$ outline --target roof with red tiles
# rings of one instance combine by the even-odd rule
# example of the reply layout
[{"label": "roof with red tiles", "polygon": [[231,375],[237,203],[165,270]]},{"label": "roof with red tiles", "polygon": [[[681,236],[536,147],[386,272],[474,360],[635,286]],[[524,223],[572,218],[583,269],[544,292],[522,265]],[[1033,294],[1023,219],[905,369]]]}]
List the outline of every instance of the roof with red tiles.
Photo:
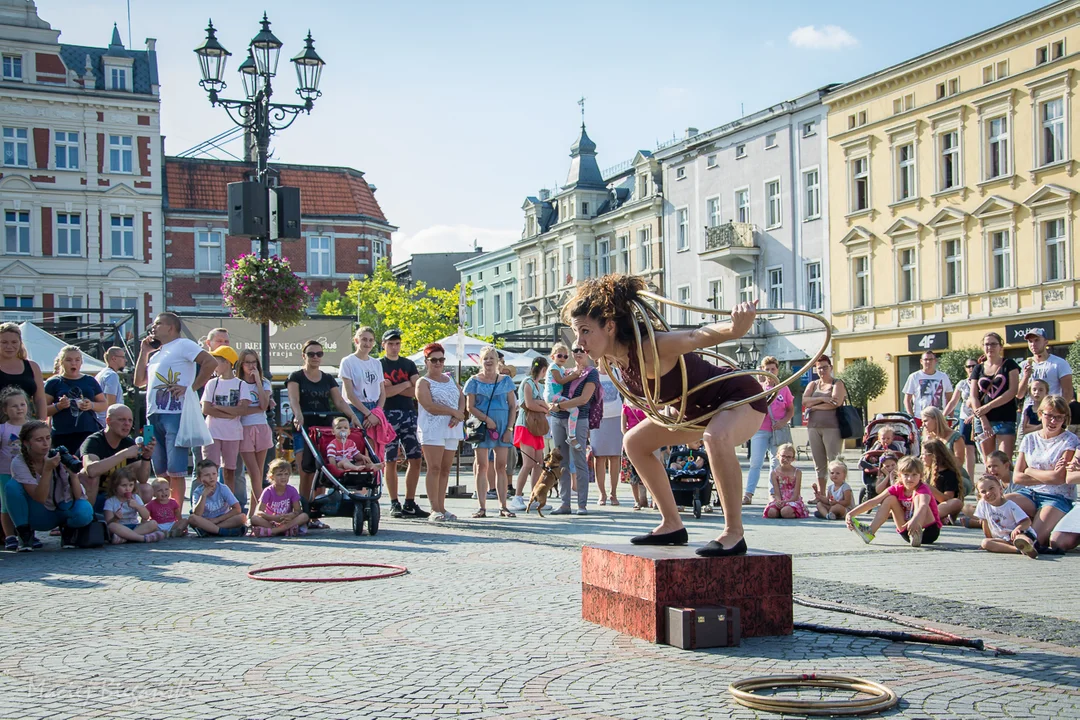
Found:
[{"label": "roof with red tiles", "polygon": [[[302,215],[306,217],[362,217],[388,223],[363,173],[354,169],[344,167],[271,164],[271,170],[278,172],[280,185],[300,188]],[[165,161],[165,210],[227,212],[227,184],[244,180],[253,167],[247,163],[191,158],[167,157]]]}]

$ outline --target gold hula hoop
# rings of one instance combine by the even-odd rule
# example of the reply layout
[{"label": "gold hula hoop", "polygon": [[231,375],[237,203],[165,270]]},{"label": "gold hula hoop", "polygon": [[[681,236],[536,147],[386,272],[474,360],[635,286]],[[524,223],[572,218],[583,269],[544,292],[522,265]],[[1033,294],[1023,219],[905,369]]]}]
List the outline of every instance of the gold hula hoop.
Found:
[{"label": "gold hula hoop", "polygon": [[[796,372],[782,382],[774,375],[763,370],[741,370],[735,361],[725,355],[707,350],[697,350],[697,355],[715,359],[732,368],[732,372],[710,378],[691,388],[687,388],[687,372],[684,357],[678,359],[683,389],[681,397],[663,401],[659,398],[660,362],[655,336],[657,324],[663,332],[670,332],[670,327],[659,311],[644,300],[650,300],[660,305],[711,315],[731,315],[730,311],[703,308],[677,302],[650,292],[641,291],[633,302],[632,325],[637,347],[638,365],[642,377],[643,397],[633,394],[613,371],[604,357],[599,363],[627,402],[645,413],[650,419],[669,430],[704,430],[715,414],[765,398],[770,403],[780,390],[791,385],[812,368],[819,358],[826,354],[831,342],[831,326],[823,316],[811,312],[791,309],[758,308],[758,314],[778,314],[808,317],[822,324],[825,330],[825,338],[816,354]],[[686,408],[689,395],[716,383],[744,376],[765,377],[775,383],[771,389],[762,391],[742,400],[726,403],[698,418],[686,419]],[[641,325],[645,327],[652,354],[652,363],[655,377],[651,390],[647,379]],[[678,407],[674,418],[669,412],[677,403]]]},{"label": "gold hula hoop", "polygon": [[[896,705],[899,699],[895,692],[886,686],[870,680],[845,676],[812,674],[808,675],[782,675],[752,678],[737,681],[730,684],[728,690],[739,704],[757,710],[780,714],[797,714],[807,716],[867,715],[880,712]],[[851,691],[870,696],[863,698],[856,697],[849,700],[803,700],[756,694],[755,690],[784,688],[803,687],[826,688]]]}]

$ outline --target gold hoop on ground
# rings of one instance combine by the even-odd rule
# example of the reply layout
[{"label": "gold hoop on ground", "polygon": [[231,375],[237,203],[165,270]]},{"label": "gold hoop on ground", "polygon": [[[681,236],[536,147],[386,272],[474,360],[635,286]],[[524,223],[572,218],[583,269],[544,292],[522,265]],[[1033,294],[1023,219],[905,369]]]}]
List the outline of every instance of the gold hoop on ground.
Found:
[{"label": "gold hoop on ground", "polygon": [[[739,704],[757,710],[775,713],[814,716],[866,715],[880,712],[896,705],[899,699],[895,692],[882,684],[865,679],[834,675],[781,675],[751,678],[730,683],[728,690]],[[797,688],[824,688],[856,692],[869,697],[856,697],[849,700],[805,700],[757,695],[754,691],[792,687]]]},{"label": "gold hoop on ground", "polygon": [[[697,354],[705,358],[713,358],[732,368],[732,372],[710,378],[691,388],[687,388],[687,372],[684,357],[678,359],[683,389],[682,396],[665,402],[659,398],[661,367],[655,335],[658,329],[662,332],[669,332],[670,328],[660,312],[645,300],[679,309],[710,315],[731,315],[731,311],[703,308],[682,303],[643,290],[632,303],[632,324],[636,345],[638,365],[641,375],[643,397],[633,394],[613,371],[604,357],[599,363],[627,402],[640,410],[656,423],[670,430],[703,430],[717,413],[751,403],[763,397],[770,403],[780,390],[791,385],[809,370],[827,351],[831,342],[832,327],[823,316],[803,310],[763,308],[757,310],[758,314],[777,314],[807,317],[819,322],[825,330],[825,337],[817,353],[796,372],[782,382],[774,375],[763,370],[741,370],[735,361],[724,355],[708,350],[696,350]],[[772,381],[774,386],[741,400],[723,404],[698,418],[686,419],[686,406],[689,395],[717,383],[745,376],[762,376]],[[651,390],[648,382],[641,326],[644,326],[652,353],[652,365],[655,377]]]}]

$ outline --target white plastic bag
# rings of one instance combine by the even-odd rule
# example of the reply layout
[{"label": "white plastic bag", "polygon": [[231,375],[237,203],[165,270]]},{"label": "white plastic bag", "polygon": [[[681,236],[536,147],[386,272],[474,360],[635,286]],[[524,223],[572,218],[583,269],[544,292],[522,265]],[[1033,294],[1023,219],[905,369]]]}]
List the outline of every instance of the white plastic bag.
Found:
[{"label": "white plastic bag", "polygon": [[200,400],[194,391],[188,386],[183,402],[179,426],[175,440],[176,446],[188,448],[201,447],[213,444],[213,439],[203,419]]}]

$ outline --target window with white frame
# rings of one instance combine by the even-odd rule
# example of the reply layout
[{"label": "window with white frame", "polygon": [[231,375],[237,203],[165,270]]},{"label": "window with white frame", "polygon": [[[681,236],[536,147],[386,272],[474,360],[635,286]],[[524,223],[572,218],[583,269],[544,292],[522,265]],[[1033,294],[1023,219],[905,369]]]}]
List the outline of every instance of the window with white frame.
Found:
[{"label": "window with white frame", "polygon": [[717,227],[722,223],[721,212],[721,203],[719,197],[714,197],[706,200],[706,211],[708,227]]},{"label": "window with white frame", "polygon": [[[132,297],[109,297],[109,308],[113,310],[136,310],[136,298]],[[126,337],[128,333],[133,331],[133,319],[129,315],[121,314],[109,315],[109,323],[123,323],[120,328],[121,337]],[[220,307],[220,299],[218,304]]]},{"label": "window with white frame", "polygon": [[536,289],[536,261],[532,260],[526,263],[525,279],[525,296],[527,300],[537,296]]},{"label": "window with white frame", "polygon": [[952,130],[940,134],[939,138],[940,166],[939,191],[949,190],[960,186],[961,161],[958,131]]},{"label": "window with white frame", "polygon": [[766,182],[765,187],[765,192],[767,201],[766,208],[766,227],[769,229],[780,227],[782,222],[781,184],[779,179]]},{"label": "window with white frame", "polygon": [[[691,300],[691,289],[689,285],[677,287],[677,301],[682,304],[690,304]],[[677,324],[686,326],[690,324],[690,312],[684,308],[678,308],[678,319]]]},{"label": "window with white frame", "polygon": [[329,277],[333,271],[332,254],[332,239],[328,236],[308,236],[307,241],[307,272],[308,276]]},{"label": "window with white frame", "polygon": [[500,274],[500,267],[498,266],[494,266],[493,271],[494,269],[494,274],[497,278]]},{"label": "window with white frame", "polygon": [[803,171],[804,203],[804,219],[809,220],[819,218],[821,211],[820,184],[820,174],[818,169]]},{"label": "window with white frame", "polygon": [[476,307],[477,327],[479,328],[483,328],[485,324],[485,298],[481,297],[476,300],[475,309]]},{"label": "window with white frame", "polygon": [[806,263],[807,299],[807,309],[812,312],[820,312],[823,308],[823,281],[820,260]]},{"label": "window with white frame", "polygon": [[2,57],[2,80],[14,80],[21,81],[23,77],[22,55],[4,54]]},{"label": "window with white frame", "polygon": [[76,170],[80,168],[79,153],[79,132],[54,131],[54,161],[56,169]]},{"label": "window with white frame", "polygon": [[127,77],[128,74],[125,68],[112,67],[110,70],[110,83],[109,90],[115,90],[124,91],[128,90]]},{"label": "window with white frame", "polygon": [[708,286],[708,295],[706,302],[714,309],[718,311],[723,309],[723,287],[721,279],[714,279],[709,281]]},{"label": "window with white frame", "polygon": [[581,204],[581,212],[583,217],[589,217],[589,203],[583,201]]},{"label": "window with white frame", "polygon": [[943,296],[953,296],[963,293],[963,267],[961,251],[961,243],[959,239],[945,240],[943,244],[944,262],[945,266]]},{"label": "window with white frame", "polygon": [[117,173],[133,173],[132,136],[109,135],[109,146],[110,172]]},{"label": "window with white frame", "polygon": [[896,148],[897,175],[896,180],[896,201],[901,201],[913,198],[917,194],[916,185],[915,147],[913,143],[907,143]]},{"label": "window with white frame", "polygon": [[715,154],[707,156],[707,168],[712,168],[717,166],[717,156]]},{"label": "window with white frame", "polygon": [[777,147],[777,137],[776,133],[768,133],[765,138],[765,149],[771,149]]},{"label": "window with white frame", "polygon": [[990,232],[990,241],[992,253],[991,270],[991,289],[995,290],[1012,287],[1012,277],[1011,268],[1012,264],[1011,251],[1011,233],[1007,230]]},{"label": "window with white frame", "polygon": [[618,254],[617,261],[619,273],[626,274],[630,272],[629,253],[629,235],[623,235],[618,238]]},{"label": "window with white frame", "polygon": [[868,157],[854,158],[850,163],[851,171],[851,212],[857,212],[869,210],[869,174],[868,170],[869,164]]},{"label": "window with white frame", "polygon": [[644,227],[637,231],[638,242],[639,264],[641,271],[649,271],[652,267],[652,253],[651,242],[652,236],[651,227]]},{"label": "window with white frame", "polygon": [[493,295],[492,314],[494,324],[500,324],[502,321],[501,300],[501,296],[497,293]]},{"label": "window with white frame", "polygon": [[1063,161],[1065,157],[1064,99],[1060,97],[1041,103],[1040,108],[1041,130],[1040,138],[1041,144],[1039,158],[1043,166]]},{"label": "window with white frame", "polygon": [[813,121],[809,121],[802,124],[802,137],[808,137],[813,136],[816,132],[816,123]]},{"label": "window with white frame", "polygon": [[111,241],[111,256],[115,258],[134,258],[134,216],[127,216],[113,215],[110,219]]},{"label": "window with white frame", "polygon": [[677,230],[676,234],[677,240],[677,251],[683,251],[689,249],[689,232],[688,209],[683,208],[676,211],[676,216]]},{"label": "window with white frame", "polygon": [[783,267],[775,267],[768,269],[768,307],[776,309],[784,308],[783,283]]},{"label": "window with white frame", "polygon": [[870,289],[869,260],[868,256],[857,256],[852,259],[853,273],[853,282],[852,289],[853,295],[852,300],[854,308],[861,308],[868,307],[870,303]]},{"label": "window with white frame", "polygon": [[21,295],[4,295],[4,307],[3,320],[13,322],[27,322],[33,320],[33,313],[27,312],[11,312],[10,309],[25,308],[30,308],[34,306],[34,297]]},{"label": "window with white frame", "polygon": [[563,248],[562,256],[563,258],[563,270],[564,284],[573,284],[575,280],[574,263],[574,247],[571,245]]},{"label": "window with white frame", "polygon": [[63,295],[57,294],[55,297],[55,307],[59,309],[84,309],[84,300],[82,296],[79,296],[67,294]]},{"label": "window with white frame", "polygon": [[738,144],[735,148],[735,153],[736,159],[741,159],[746,157],[746,144]]},{"label": "window with white frame", "polygon": [[746,274],[738,276],[738,303],[751,303],[756,299],[753,278],[753,274]]},{"label": "window with white frame", "polygon": [[642,173],[637,176],[637,199],[642,199],[648,197],[649,191],[649,177],[648,173]]},{"label": "window with white frame", "polygon": [[26,128],[4,127],[2,131],[3,141],[3,162],[4,166],[29,167],[29,151],[28,132]]},{"label": "window with white frame", "polygon": [[1066,279],[1067,275],[1066,266],[1065,221],[1062,217],[1042,222],[1042,226],[1045,248],[1045,281],[1060,281]]},{"label": "window with white frame", "polygon": [[5,210],[4,216],[5,250],[6,254],[30,255],[30,212],[24,211]]},{"label": "window with white frame", "polygon": [[552,293],[559,287],[558,280],[558,253],[552,252],[547,254],[546,261],[547,284],[545,290],[545,294]]},{"label": "window with white frame", "polygon": [[372,241],[372,267],[376,266],[380,260],[386,256],[386,244],[384,240],[378,239]]},{"label": "window with white frame", "polygon": [[912,110],[915,106],[914,95],[913,93],[909,93],[893,100],[893,114],[896,115]]},{"label": "window with white frame", "polygon": [[677,180],[685,179],[686,175],[684,167],[680,167],[676,169],[676,176]]},{"label": "window with white frame", "polygon": [[1009,172],[1009,125],[1007,116],[1002,116],[990,119],[986,124],[987,140],[987,154],[986,180],[1007,176]]},{"label": "window with white frame", "polygon": [[195,232],[196,245],[195,249],[196,253],[196,272],[218,274],[222,273],[223,245],[223,233],[219,231],[204,230]]},{"label": "window with white frame", "polygon": [[581,279],[587,279],[593,277],[593,268],[592,247],[589,243],[582,246],[581,269]]},{"label": "window with white frame", "polygon": [[74,213],[56,213],[56,239],[55,254],[59,256],[82,257],[82,219],[80,214]]},{"label": "window with white frame", "polygon": [[[282,256],[282,243],[279,241],[272,241],[268,243],[268,253],[270,257],[281,258]],[[251,243],[251,253],[257,257],[260,256],[260,240],[253,240]]]},{"label": "window with white frame", "polygon": [[513,292],[508,290],[505,294],[505,313],[507,322],[514,320],[514,309]]},{"label": "window with white frame", "polygon": [[600,277],[610,273],[610,242],[607,238],[597,241],[597,272]]},{"label": "window with white frame", "polygon": [[899,267],[899,291],[898,296],[900,302],[910,302],[916,300],[916,259],[917,255],[915,247],[907,247],[898,249]]},{"label": "window with white frame", "polygon": [[1044,64],[1064,57],[1065,53],[1065,40],[1059,40],[1045,46],[1040,47],[1036,49],[1036,65]]},{"label": "window with white frame", "polygon": [[742,223],[750,223],[750,207],[749,188],[735,190],[735,195],[736,221]]}]

